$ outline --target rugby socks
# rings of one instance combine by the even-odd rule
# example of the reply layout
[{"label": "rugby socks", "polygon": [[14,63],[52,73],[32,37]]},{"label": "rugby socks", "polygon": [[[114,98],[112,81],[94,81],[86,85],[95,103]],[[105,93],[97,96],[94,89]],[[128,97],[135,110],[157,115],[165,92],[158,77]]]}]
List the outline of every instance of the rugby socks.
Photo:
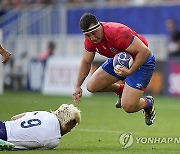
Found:
[{"label": "rugby socks", "polygon": [[118,90],[114,92],[118,95],[121,96],[124,88],[124,84],[119,84],[120,86]]},{"label": "rugby socks", "polygon": [[144,98],[146,104],[144,108],[145,110],[149,108],[151,105],[152,107],[152,103],[150,99]]}]

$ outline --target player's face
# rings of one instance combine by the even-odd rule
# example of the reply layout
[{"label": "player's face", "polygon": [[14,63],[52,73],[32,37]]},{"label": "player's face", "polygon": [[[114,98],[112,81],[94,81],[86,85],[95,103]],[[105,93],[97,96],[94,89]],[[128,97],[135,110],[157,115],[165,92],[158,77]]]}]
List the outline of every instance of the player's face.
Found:
[{"label": "player's face", "polygon": [[[103,31],[103,29],[101,25],[99,28],[94,31],[90,32],[91,33],[86,33],[85,36],[86,37],[92,41],[92,42],[97,43],[101,42],[104,36]],[[94,25],[93,23],[90,27],[94,26]]]},{"label": "player's face", "polygon": [[75,119],[74,121],[69,121],[71,122],[67,123],[65,129],[63,130],[63,134],[65,134],[71,131],[71,129],[73,129],[76,125]]}]

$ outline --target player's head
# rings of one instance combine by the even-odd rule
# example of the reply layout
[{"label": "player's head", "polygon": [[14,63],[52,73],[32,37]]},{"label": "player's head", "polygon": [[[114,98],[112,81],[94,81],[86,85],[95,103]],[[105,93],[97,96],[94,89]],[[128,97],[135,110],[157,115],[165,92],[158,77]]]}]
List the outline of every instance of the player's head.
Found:
[{"label": "player's head", "polygon": [[62,135],[66,134],[66,133],[70,132],[71,129],[76,126],[77,122],[79,124],[81,120],[81,117],[80,110],[76,109],[78,108],[76,107],[72,104],[68,105],[69,104],[63,104],[55,111],[51,113],[55,114],[60,123],[61,127],[61,131]]},{"label": "player's head", "polygon": [[173,33],[173,32],[177,31],[177,23],[175,19],[171,18],[169,19],[168,19],[165,21],[166,27],[168,30],[169,31]]},{"label": "player's head", "polygon": [[56,45],[53,41],[49,41],[51,42],[48,42],[48,47],[50,54],[50,55],[54,54],[54,51],[56,47]]},{"label": "player's head", "polygon": [[101,41],[103,39],[104,35],[102,26],[98,20],[93,14],[89,13],[85,13],[85,15],[84,13],[80,19],[80,23],[79,21],[80,27],[80,28],[85,36],[95,43],[97,43]]}]

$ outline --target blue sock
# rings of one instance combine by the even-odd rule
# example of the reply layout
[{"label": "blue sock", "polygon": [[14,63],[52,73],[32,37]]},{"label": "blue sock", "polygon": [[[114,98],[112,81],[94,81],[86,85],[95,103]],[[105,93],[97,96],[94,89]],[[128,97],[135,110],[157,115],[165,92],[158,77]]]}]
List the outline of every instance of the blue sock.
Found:
[{"label": "blue sock", "polygon": [[143,109],[148,109],[152,104],[151,100],[146,98],[145,97],[146,107]]}]

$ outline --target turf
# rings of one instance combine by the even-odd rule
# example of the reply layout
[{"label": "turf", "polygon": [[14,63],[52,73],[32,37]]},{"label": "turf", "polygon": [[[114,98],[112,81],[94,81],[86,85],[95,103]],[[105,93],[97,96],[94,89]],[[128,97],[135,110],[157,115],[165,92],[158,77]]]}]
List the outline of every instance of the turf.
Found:
[{"label": "turf", "polygon": [[[157,117],[153,126],[146,126],[144,122],[144,116],[141,111],[136,113],[130,114],[126,113],[121,109],[116,109],[114,105],[116,101],[116,96],[108,94],[97,94],[90,97],[86,97],[82,98],[81,103],[77,106],[82,112],[82,120],[81,124],[74,129],[68,134],[63,137],[58,147],[54,150],[40,150],[18,151],[4,151],[0,152],[0,153],[35,154],[56,154],[63,153],[68,154],[75,153],[79,154],[96,153],[121,153],[130,154],[135,153],[139,154],[150,153],[160,153],[164,154],[169,153],[173,154],[175,153],[179,153],[180,147],[180,143],[142,143],[144,142],[138,143],[136,142],[135,138],[139,137],[150,138],[163,138],[167,139],[169,137],[175,138],[180,138],[180,125],[179,121],[180,113],[180,98],[159,97],[155,97],[155,102]],[[72,99],[71,97],[57,96],[45,96],[39,93],[19,92],[6,92],[0,96],[0,119],[4,121],[8,120],[12,116],[19,113],[27,111],[38,110],[54,110],[59,107],[60,104],[65,103],[73,103]],[[120,135],[125,132],[133,132],[134,140],[133,145],[125,149],[122,148],[119,142]]]}]

